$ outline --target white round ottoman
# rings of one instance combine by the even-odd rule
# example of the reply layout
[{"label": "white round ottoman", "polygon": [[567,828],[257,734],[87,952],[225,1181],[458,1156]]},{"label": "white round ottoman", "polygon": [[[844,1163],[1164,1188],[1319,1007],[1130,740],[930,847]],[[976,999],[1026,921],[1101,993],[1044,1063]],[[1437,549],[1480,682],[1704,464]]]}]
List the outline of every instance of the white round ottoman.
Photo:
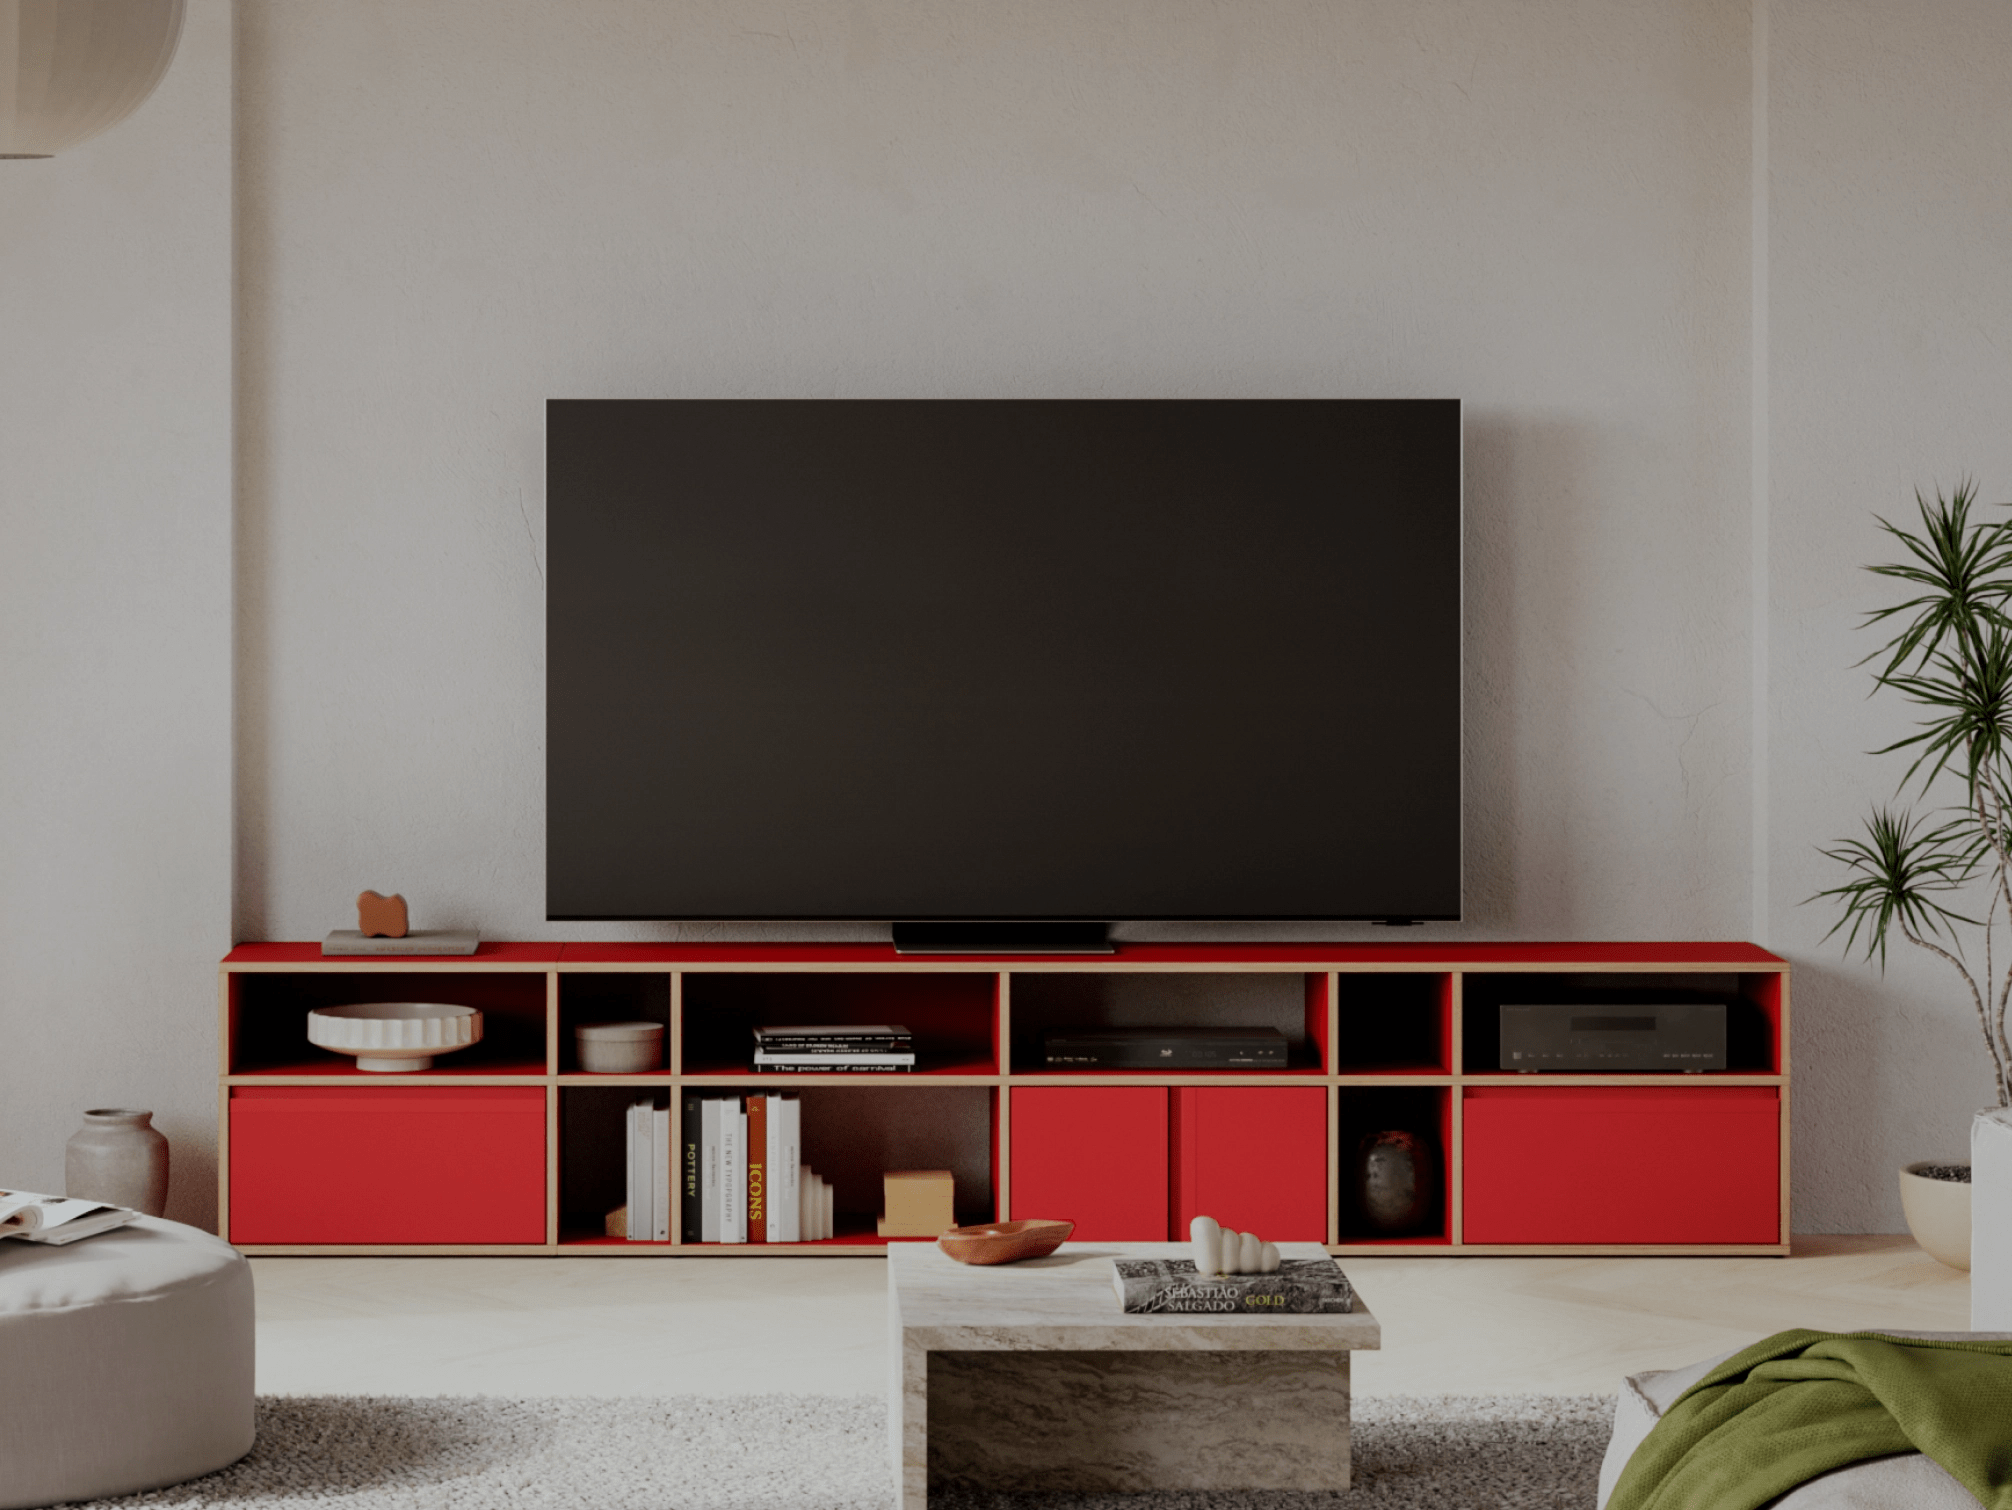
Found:
[{"label": "white round ottoman", "polygon": [[0,1510],[121,1494],[171,1484],[222,1468],[248,1452],[254,1440],[254,1298],[249,1265],[229,1244],[189,1226],[143,1217],[129,1226],[63,1247],[0,1240]]}]

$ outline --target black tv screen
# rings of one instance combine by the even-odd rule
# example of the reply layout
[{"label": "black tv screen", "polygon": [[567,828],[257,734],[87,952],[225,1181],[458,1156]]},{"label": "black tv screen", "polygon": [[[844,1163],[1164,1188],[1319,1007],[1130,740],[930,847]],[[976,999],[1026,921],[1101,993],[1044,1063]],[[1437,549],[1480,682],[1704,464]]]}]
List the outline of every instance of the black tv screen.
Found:
[{"label": "black tv screen", "polygon": [[1461,422],[1458,401],[553,401],[548,410],[547,914],[554,919],[1450,919],[1460,915]]}]

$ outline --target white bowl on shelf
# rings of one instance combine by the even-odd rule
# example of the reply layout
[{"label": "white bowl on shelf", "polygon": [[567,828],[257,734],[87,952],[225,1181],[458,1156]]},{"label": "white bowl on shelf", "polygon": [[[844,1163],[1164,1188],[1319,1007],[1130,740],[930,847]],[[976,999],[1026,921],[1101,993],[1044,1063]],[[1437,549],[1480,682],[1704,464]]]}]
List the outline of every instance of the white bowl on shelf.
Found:
[{"label": "white bowl on shelf", "polygon": [[356,1056],[358,1070],[373,1072],[415,1072],[430,1068],[436,1056],[471,1046],[483,1037],[482,1013],[478,1009],[452,1004],[417,1002],[366,1002],[318,1008],[308,1013],[307,1034],[310,1043],[333,1052]]},{"label": "white bowl on shelf", "polygon": [[644,1022],[582,1024],[574,1030],[580,1070],[586,1073],[650,1073],[661,1069],[665,1030],[664,1024]]}]

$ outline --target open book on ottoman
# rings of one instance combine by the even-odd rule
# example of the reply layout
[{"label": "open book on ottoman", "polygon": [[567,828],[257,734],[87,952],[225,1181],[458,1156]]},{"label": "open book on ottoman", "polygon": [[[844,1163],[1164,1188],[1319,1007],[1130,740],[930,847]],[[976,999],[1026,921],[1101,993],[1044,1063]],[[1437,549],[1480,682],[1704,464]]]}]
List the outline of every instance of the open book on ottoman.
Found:
[{"label": "open book on ottoman", "polygon": [[33,1243],[63,1245],[127,1224],[138,1216],[134,1211],[92,1201],[21,1192],[0,1190],[0,1238],[17,1237]]}]

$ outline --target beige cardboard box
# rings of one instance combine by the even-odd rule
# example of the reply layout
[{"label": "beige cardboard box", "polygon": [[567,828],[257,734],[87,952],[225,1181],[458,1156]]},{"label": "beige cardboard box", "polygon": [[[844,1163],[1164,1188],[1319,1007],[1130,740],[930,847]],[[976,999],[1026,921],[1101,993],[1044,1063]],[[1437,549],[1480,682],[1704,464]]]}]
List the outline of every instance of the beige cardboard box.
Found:
[{"label": "beige cardboard box", "polygon": [[888,1171],[884,1175],[884,1213],[878,1222],[878,1234],[884,1237],[935,1237],[955,1225],[953,1174],[947,1170]]}]

